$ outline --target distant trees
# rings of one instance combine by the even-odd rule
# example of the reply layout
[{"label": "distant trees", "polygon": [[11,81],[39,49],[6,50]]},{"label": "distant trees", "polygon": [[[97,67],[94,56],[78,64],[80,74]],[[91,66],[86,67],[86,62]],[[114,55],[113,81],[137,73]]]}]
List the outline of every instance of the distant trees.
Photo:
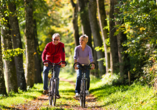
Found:
[{"label": "distant trees", "polygon": [[[103,74],[112,72],[116,74],[120,73],[120,80],[119,80],[121,84],[127,83],[128,78],[127,76],[129,71],[131,76],[131,80],[135,80],[137,78],[141,78],[144,82],[144,78],[151,79],[154,74],[157,70],[155,69],[156,59],[156,39],[157,41],[156,32],[157,28],[156,26],[157,22],[156,9],[156,0],[137,1],[109,0],[111,1],[99,0],[73,0],[69,1],[65,0],[59,1],[61,0],[45,0],[47,1],[40,0],[36,1],[28,0],[20,1],[10,0],[6,1],[0,1],[0,19],[1,35],[2,45],[0,45],[0,88],[5,88],[4,83],[4,75],[6,78],[7,87],[9,92],[12,90],[16,92],[18,91],[18,87],[25,91],[27,86],[33,87],[34,83],[42,82],[41,75],[41,52],[47,42],[51,41],[52,34],[56,32],[60,33],[62,37],[61,40],[65,40],[67,51],[68,61],[72,63],[72,56],[74,45],[79,45],[79,33],[83,34],[87,34],[89,38],[88,45],[92,47],[93,51],[94,59],[97,64],[100,71],[104,71]],[[25,54],[19,51],[15,50],[19,48],[21,50],[26,49]],[[23,62],[26,61],[26,65],[23,66]],[[26,59],[22,56],[26,54]],[[3,65],[2,59],[3,55],[4,64]],[[3,66],[5,63],[5,68],[3,71]],[[6,94],[5,90],[1,94]],[[7,54],[9,57],[5,58]],[[70,4],[72,8],[69,7]],[[71,13],[73,9],[73,14]],[[73,29],[71,28],[73,25]]]}]

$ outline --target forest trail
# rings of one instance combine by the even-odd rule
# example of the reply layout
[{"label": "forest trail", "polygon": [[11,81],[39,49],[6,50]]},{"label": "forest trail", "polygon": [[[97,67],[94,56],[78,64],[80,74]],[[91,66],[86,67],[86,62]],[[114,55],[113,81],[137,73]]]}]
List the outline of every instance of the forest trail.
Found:
[{"label": "forest trail", "polygon": [[[61,101],[56,103],[59,103],[59,105],[56,105],[56,109],[64,110],[65,109],[72,109],[76,110],[75,109],[79,110],[77,109],[82,110],[91,110],[89,109],[96,110],[103,110],[103,108],[101,108],[96,100],[96,99],[91,93],[90,95],[86,97],[86,108],[83,108],[79,106],[81,105],[77,103],[79,103],[79,97],[78,99],[73,96],[72,98],[76,99],[74,100],[76,101],[71,101],[70,103],[70,100],[67,104],[63,103],[65,104],[61,104]],[[17,110],[38,110],[42,108],[40,107],[44,108],[49,109],[52,107],[48,105],[48,96],[46,95],[41,95],[41,96],[31,101],[27,101],[27,99],[25,104],[15,105],[14,105],[10,108],[13,108]],[[72,81],[62,78],[60,78],[60,82],[61,81],[69,82],[71,85],[75,86],[75,83]],[[62,99],[62,96],[61,97]],[[44,104],[45,103],[47,104]]]}]

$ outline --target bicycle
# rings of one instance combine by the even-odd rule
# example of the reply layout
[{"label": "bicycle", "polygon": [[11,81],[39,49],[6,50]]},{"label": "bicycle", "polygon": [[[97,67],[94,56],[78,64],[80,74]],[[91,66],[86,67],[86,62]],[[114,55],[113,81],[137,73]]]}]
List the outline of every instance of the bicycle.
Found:
[{"label": "bicycle", "polygon": [[60,62],[64,62],[66,66],[67,63],[65,61],[61,61],[58,63],[52,63],[48,60],[46,60],[42,63],[48,62],[49,65],[53,67],[51,67],[52,73],[51,74],[52,76],[47,77],[49,78],[49,82],[48,85],[49,83],[48,90],[49,104],[50,105],[55,106],[56,105],[56,101],[57,89],[57,83],[59,82],[56,82],[60,79],[59,78],[55,78],[55,73],[54,69],[55,65],[59,65],[60,68],[62,66],[58,64],[62,63]]},{"label": "bicycle", "polygon": [[91,69],[91,64],[94,64],[95,66],[95,63],[91,63],[88,65],[78,63],[80,62],[75,62],[73,66],[73,68],[75,68],[75,64],[78,64],[79,66],[79,68],[77,68],[82,70],[82,77],[81,81],[80,94],[80,106],[84,108],[85,107],[86,97],[86,92],[85,92],[87,89],[87,80],[85,70],[87,69]]}]

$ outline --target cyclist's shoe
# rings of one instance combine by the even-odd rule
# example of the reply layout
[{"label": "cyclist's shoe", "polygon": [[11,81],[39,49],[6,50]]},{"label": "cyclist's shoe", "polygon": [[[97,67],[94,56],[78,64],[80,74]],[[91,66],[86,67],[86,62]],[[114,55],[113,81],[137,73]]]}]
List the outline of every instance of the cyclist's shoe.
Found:
[{"label": "cyclist's shoe", "polygon": [[89,95],[89,91],[87,89],[85,92],[87,96]]},{"label": "cyclist's shoe", "polygon": [[61,98],[60,95],[56,95],[57,100],[58,99]]},{"label": "cyclist's shoe", "polygon": [[77,93],[76,92],[75,97],[80,97],[80,95],[81,94]]},{"label": "cyclist's shoe", "polygon": [[48,90],[44,90],[43,93],[44,94],[48,94]]}]

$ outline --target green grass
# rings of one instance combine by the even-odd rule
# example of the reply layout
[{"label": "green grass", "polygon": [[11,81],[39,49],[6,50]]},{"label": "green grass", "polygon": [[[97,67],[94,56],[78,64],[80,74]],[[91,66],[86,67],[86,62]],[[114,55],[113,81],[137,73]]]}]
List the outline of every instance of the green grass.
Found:
[{"label": "green grass", "polygon": [[146,110],[157,109],[157,97],[154,93],[153,88],[146,86],[148,85],[143,86],[139,84],[133,84],[130,86],[112,86],[102,85],[104,84],[99,82],[101,81],[93,81],[95,80],[91,81],[91,85],[90,92],[99,100],[97,101],[103,102],[103,108],[108,110],[109,109],[127,110]]},{"label": "green grass", "polygon": [[[102,81],[103,80],[98,79],[93,76],[89,76],[91,77],[90,88],[89,92],[92,94],[96,97],[98,102],[103,109],[108,110],[112,109],[115,110],[156,110],[157,108],[157,95],[154,94],[154,92],[153,88],[146,85],[142,86],[142,85],[135,83],[137,84],[133,84],[130,86],[126,85],[120,86],[114,86],[104,85]],[[73,79],[73,81],[76,81],[76,74],[72,75],[67,75],[67,73],[62,74],[62,76],[68,79]]]},{"label": "green grass", "polygon": [[8,107],[13,107],[13,106],[18,104],[22,104],[26,103],[26,102],[34,99],[37,98],[37,97],[42,95],[42,90],[43,92],[42,88],[43,88],[42,84],[35,84],[33,88],[28,89],[27,92],[23,92],[20,90],[19,89],[19,93],[15,93],[11,92],[9,95],[9,97],[0,96],[0,109],[4,109]]},{"label": "green grass", "polygon": [[[97,105],[93,105],[96,107],[98,106],[106,110],[156,110],[157,108],[157,97],[154,93],[154,91],[152,87],[148,87],[147,85],[143,86],[139,84],[133,84],[130,86],[114,86],[104,85],[102,81],[103,80],[98,79],[93,76],[91,76],[90,89],[90,93],[94,95],[97,99]],[[43,110],[70,110],[76,107],[77,107],[81,106],[78,100],[74,99],[75,92],[74,91],[75,87],[68,82],[60,81],[59,91],[60,91],[61,98],[57,99],[57,103],[56,107],[53,107],[49,106],[49,101],[47,100],[44,104],[43,102],[43,107],[40,108]],[[32,100],[42,95],[42,92],[43,84],[35,84],[35,86],[26,92],[19,91],[19,93],[11,93],[9,97],[6,97],[0,96],[0,109],[7,109],[8,107],[12,107],[15,105],[21,104],[28,103],[28,101]],[[69,73],[60,72],[60,77],[76,82],[76,75],[75,71],[73,74]],[[88,102],[89,106],[90,102]]]}]

